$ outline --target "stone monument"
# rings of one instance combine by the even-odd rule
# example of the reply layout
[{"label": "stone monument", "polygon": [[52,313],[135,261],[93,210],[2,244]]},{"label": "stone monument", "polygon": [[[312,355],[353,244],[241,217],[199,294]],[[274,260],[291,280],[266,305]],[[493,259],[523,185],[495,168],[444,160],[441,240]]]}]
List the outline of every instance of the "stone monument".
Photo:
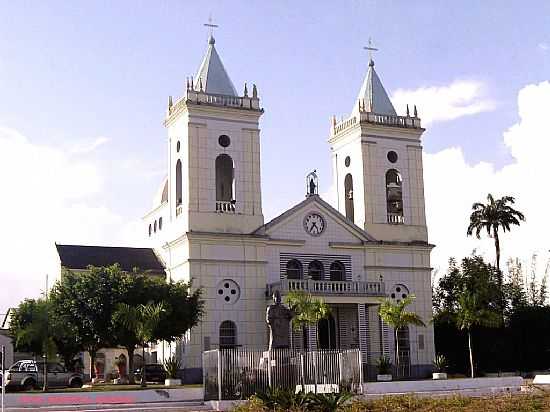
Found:
[{"label": "stone monument", "polygon": [[269,326],[270,333],[269,350],[276,349],[286,349],[290,347],[290,323],[294,315],[292,311],[284,305],[282,304],[280,292],[278,290],[273,293],[273,303],[267,307],[266,316],[266,321]]}]

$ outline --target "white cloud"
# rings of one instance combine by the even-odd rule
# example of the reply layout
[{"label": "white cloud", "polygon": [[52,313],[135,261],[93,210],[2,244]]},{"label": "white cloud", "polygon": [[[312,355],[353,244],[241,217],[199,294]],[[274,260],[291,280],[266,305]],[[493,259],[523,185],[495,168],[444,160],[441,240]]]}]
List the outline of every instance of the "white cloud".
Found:
[{"label": "white cloud", "polygon": [[494,110],[497,104],[485,94],[487,87],[481,81],[467,80],[458,80],[446,86],[423,87],[413,90],[397,89],[392,95],[391,99],[395,107],[403,110],[409,104],[412,115],[413,105],[417,106],[419,114],[424,126],[437,122],[453,120],[461,117]]},{"label": "white cloud", "polygon": [[109,142],[109,139],[103,136],[99,136],[92,140],[85,140],[78,142],[72,146],[68,151],[72,154],[86,154],[90,153],[94,151],[101,146]]},{"label": "white cloud", "polygon": [[546,81],[535,85],[529,85],[520,90],[518,97],[519,121],[502,134],[504,142],[514,159],[512,163],[498,170],[489,163],[467,164],[460,148],[449,148],[434,154],[425,154],[424,170],[427,215],[430,241],[437,245],[432,254],[432,264],[444,271],[448,257],[453,256],[460,258],[466,256],[475,248],[494,262],[494,246],[491,239],[484,238],[480,241],[465,236],[472,202],[483,201],[489,191],[496,196],[509,195],[516,197],[516,207],[526,215],[527,221],[518,228],[513,228],[512,233],[501,236],[504,263],[508,257],[518,257],[525,260],[530,258],[532,253],[538,253],[542,260],[547,259],[549,246],[548,237],[550,230],[549,207],[550,203],[548,156],[550,152],[550,125],[547,120],[547,110],[550,105],[550,82]]},{"label": "white cloud", "polygon": [[[0,127],[0,169],[2,197],[0,204],[0,215],[2,219],[0,242],[1,257],[0,274],[0,314],[8,307],[17,304],[22,298],[37,296],[44,288],[46,273],[52,280],[59,274],[59,264],[54,242],[82,244],[108,244],[128,242],[134,235],[133,228],[121,217],[93,199],[101,198],[103,187],[101,168],[85,155],[85,151],[80,151],[81,156],[74,158],[71,152],[52,147],[37,145],[15,130]],[[105,138],[95,139],[95,147],[105,142]]]},{"label": "white cloud", "polygon": [[542,42],[538,44],[538,48],[544,51],[546,51],[550,50],[550,45],[548,43]]}]

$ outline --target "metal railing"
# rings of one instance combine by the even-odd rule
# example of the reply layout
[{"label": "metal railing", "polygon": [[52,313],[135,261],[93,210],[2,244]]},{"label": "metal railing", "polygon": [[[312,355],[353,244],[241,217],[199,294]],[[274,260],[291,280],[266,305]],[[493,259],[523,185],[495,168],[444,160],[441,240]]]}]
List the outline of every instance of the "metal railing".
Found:
[{"label": "metal railing", "polygon": [[317,295],[331,295],[354,296],[385,296],[384,282],[345,281],[332,281],[305,279],[283,279],[278,282],[272,283],[267,286],[268,290],[268,296],[271,296],[277,289],[282,293],[293,291],[302,291]]},{"label": "metal railing", "polygon": [[359,349],[343,350],[301,351],[290,349],[278,349],[269,351],[244,349],[220,349],[203,352],[204,394],[205,400],[220,400],[245,399],[254,394],[264,392],[270,388],[288,389],[294,391],[302,390],[306,392],[333,392],[346,391],[358,393],[362,391],[363,373],[361,365],[361,357]]}]

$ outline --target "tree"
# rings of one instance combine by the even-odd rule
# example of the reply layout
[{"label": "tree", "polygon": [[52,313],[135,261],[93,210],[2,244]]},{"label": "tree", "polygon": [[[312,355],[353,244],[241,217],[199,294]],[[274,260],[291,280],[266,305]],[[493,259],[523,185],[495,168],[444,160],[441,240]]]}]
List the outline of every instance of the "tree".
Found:
[{"label": "tree", "polygon": [[470,236],[475,232],[476,237],[479,239],[482,230],[486,230],[488,235],[494,238],[496,254],[496,266],[500,272],[500,253],[499,228],[502,228],[504,232],[509,231],[511,225],[520,225],[520,221],[525,221],[524,215],[510,206],[515,203],[515,199],[510,196],[505,196],[499,199],[495,200],[491,194],[487,195],[487,204],[479,203],[472,204],[472,212],[470,216],[470,223],[467,230],[467,235]]},{"label": "tree", "polygon": [[[143,355],[143,359],[145,359],[145,346],[158,340],[156,334],[158,328],[165,311],[165,305],[162,303],[150,303],[145,305],[133,306],[124,303],[120,303],[114,315],[114,319],[120,321],[129,330],[134,332],[142,347]],[[144,364],[142,368],[141,377],[141,386],[146,387],[146,369]]]},{"label": "tree", "polygon": [[13,339],[15,344],[15,349],[19,351],[30,352],[35,356],[44,357],[45,361],[44,370],[44,381],[43,390],[47,391],[48,387],[47,372],[47,362],[48,356],[53,357],[56,352],[55,344],[53,340],[49,325],[50,307],[49,302],[44,299],[25,299],[14,311],[10,324],[10,335]]},{"label": "tree", "polygon": [[120,302],[126,286],[123,280],[123,276],[119,264],[107,267],[89,267],[87,271],[77,273],[70,271],[64,271],[60,279],[54,286],[50,295],[50,299],[54,316],[62,322],[77,335],[82,348],[89,352],[91,361],[90,370],[90,378],[95,377],[95,361],[97,352],[100,348],[113,346],[116,337],[112,320],[116,307]]},{"label": "tree", "polygon": [[499,326],[502,317],[498,313],[488,309],[481,304],[480,303],[475,292],[467,291],[463,291],[458,300],[458,306],[456,316],[456,323],[459,329],[467,331],[468,340],[471,377],[474,378],[474,369],[473,352],[471,335],[472,327],[476,325],[491,327]]},{"label": "tree", "polygon": [[379,313],[382,320],[394,329],[395,349],[396,366],[399,367],[400,363],[399,344],[398,334],[400,329],[407,327],[409,325],[422,326],[426,326],[424,322],[419,315],[413,312],[406,311],[405,308],[411,304],[415,300],[415,295],[410,295],[405,298],[395,303],[394,303],[389,299],[385,299],[381,304],[379,308]]},{"label": "tree", "polygon": [[[191,285],[182,281],[176,282],[166,282],[162,279],[151,277],[137,271],[124,276],[124,293],[121,297],[121,303],[134,307],[151,302],[158,303],[163,302],[165,311],[155,332],[155,337],[159,340],[171,342],[179,338],[191,328],[197,325],[203,313],[203,303],[200,299],[201,295],[201,289],[191,292]],[[115,338],[116,343],[126,349],[128,354],[129,382],[134,384],[134,352],[141,341],[137,334],[135,327],[130,327],[118,317],[113,318]]]},{"label": "tree", "polygon": [[[285,298],[285,302],[295,314],[292,320],[292,324],[295,330],[301,330],[304,335],[306,326],[316,326],[320,320],[328,318],[330,314],[330,307],[321,299],[317,298],[313,298],[311,294],[300,291],[290,291]],[[319,348],[319,338],[317,333],[316,343]]]}]

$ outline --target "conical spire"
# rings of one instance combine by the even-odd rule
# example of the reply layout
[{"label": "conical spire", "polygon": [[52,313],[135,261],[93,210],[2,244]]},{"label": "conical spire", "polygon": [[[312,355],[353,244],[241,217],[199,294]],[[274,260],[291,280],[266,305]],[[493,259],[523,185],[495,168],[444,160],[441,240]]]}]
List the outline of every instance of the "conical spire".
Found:
[{"label": "conical spire", "polygon": [[390,115],[396,116],[397,114],[394,107],[389,98],[374,68],[374,61],[370,58],[368,71],[359,93],[358,98],[359,100],[364,99],[363,110],[379,114]]},{"label": "conical spire", "polygon": [[215,46],[215,39],[211,34],[208,41],[208,47],[195,79],[194,88],[199,91],[200,83],[202,83],[204,93],[229,95],[234,96],[238,95],[235,88],[224,67],[220,57],[217,52]]}]

